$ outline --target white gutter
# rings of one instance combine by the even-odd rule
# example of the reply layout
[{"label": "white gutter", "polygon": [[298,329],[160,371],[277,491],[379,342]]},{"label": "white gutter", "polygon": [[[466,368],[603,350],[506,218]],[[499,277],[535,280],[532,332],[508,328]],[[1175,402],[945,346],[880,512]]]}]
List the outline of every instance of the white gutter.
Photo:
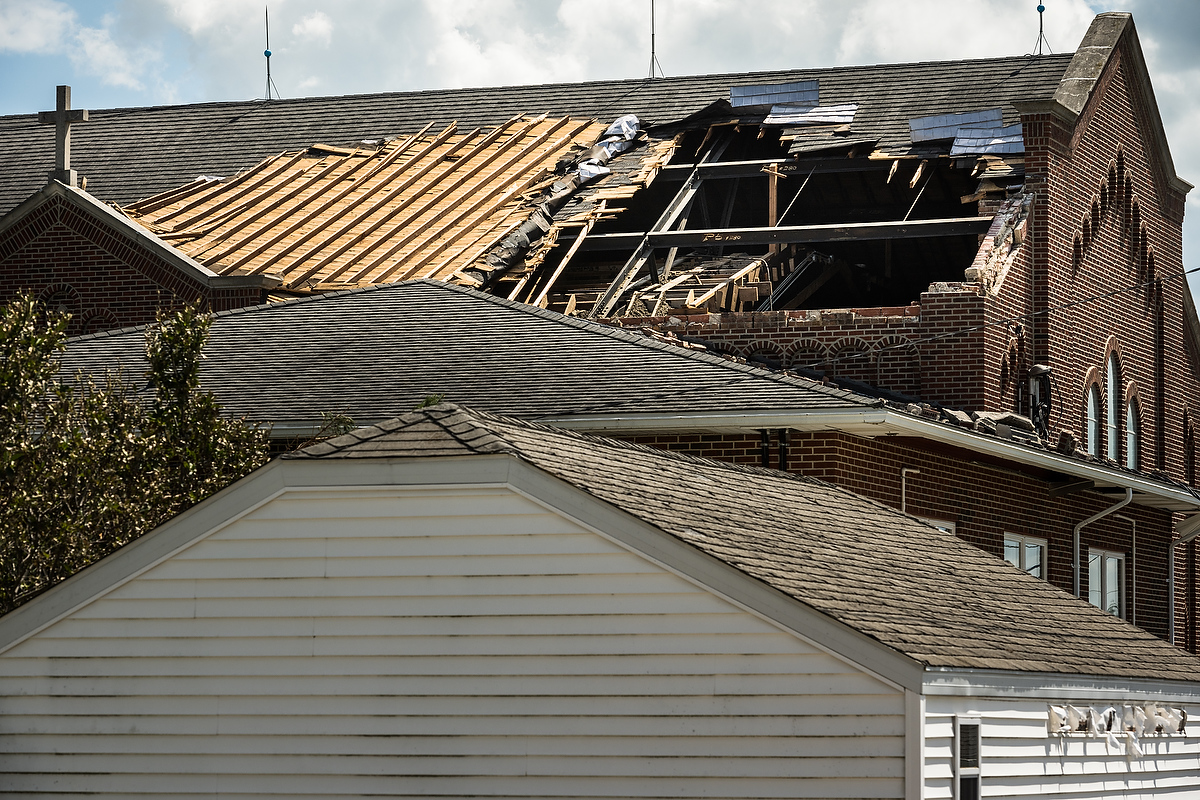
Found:
[{"label": "white gutter", "polygon": [[[813,410],[722,413],[667,414],[663,413],[553,416],[541,417],[535,421],[558,427],[599,434],[708,429],[738,429],[755,434],[760,428],[789,428],[794,430],[842,432],[874,438],[882,436],[912,436],[955,446],[1033,467],[1092,481],[1098,486],[1127,489],[1165,501],[1164,506],[1176,511],[1200,512],[1200,498],[1185,489],[1172,487],[1139,475],[1121,472],[1110,467],[1080,460],[890,409],[864,408],[841,410]],[[1200,513],[1188,520],[1195,525],[1189,528],[1188,539],[1200,535]]]},{"label": "white gutter", "polygon": [[1081,578],[1080,551],[1080,533],[1082,528],[1122,508],[1131,503],[1133,496],[1133,489],[1126,486],[1126,497],[1112,506],[1097,513],[1074,526],[1073,535],[1073,558],[1074,580],[1074,593],[1077,598],[1081,598],[1080,588]]}]

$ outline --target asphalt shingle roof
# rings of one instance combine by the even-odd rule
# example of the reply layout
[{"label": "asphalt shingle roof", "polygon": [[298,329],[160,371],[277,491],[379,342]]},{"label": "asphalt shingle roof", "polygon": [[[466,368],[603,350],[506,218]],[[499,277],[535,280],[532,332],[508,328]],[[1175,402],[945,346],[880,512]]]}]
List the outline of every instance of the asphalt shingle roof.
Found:
[{"label": "asphalt shingle roof", "polygon": [[[630,112],[653,124],[677,121],[729,96],[729,87],[819,79],[822,104],[858,103],[851,138],[879,140],[881,149],[894,153],[909,149],[907,118],[1001,106],[1007,122],[1015,119],[1014,99],[1049,100],[1059,86],[1071,54],[955,61],[541,85],[393,93],[271,101],[224,102],[90,111],[90,121],[72,128],[72,166],[88,179],[88,190],[101,199],[125,204],[186,183],[201,174],[231,175],[268,157],[321,142],[337,144],[415,132],[427,124],[495,125],[518,114],[568,115],[607,121]],[[53,162],[53,126],[39,124],[35,114],[0,117],[0,152],[5,156],[0,178],[0,214],[4,214],[43,185]],[[77,107],[88,108],[86,97],[75,96]],[[51,108],[52,90],[47,85],[47,108]]]},{"label": "asphalt shingle roof", "polygon": [[[432,393],[486,410],[526,417],[593,412],[679,412],[833,409],[850,409],[879,405],[878,400],[651,340],[647,337],[435,281],[424,279],[218,313],[213,322],[202,368],[202,382],[231,413],[257,421],[319,423],[323,413],[345,413],[363,422],[385,419],[412,408]],[[62,373],[97,375],[119,367],[137,383],[145,373],[143,327],[72,338],[62,360]]]},{"label": "asphalt shingle roof", "polygon": [[1046,672],[1130,678],[1200,680],[1200,660],[1058,589],[955,537],[899,512],[836,487],[783,472],[739,466],[556,429],[443,404],[307,447],[284,458],[398,458],[505,453],[514,455],[902,653],[930,666]]}]

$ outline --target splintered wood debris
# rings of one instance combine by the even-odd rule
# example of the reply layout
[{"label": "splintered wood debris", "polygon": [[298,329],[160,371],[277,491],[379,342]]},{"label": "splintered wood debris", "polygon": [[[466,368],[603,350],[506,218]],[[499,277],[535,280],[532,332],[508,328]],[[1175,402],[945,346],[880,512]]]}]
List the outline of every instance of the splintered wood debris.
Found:
[{"label": "splintered wood debris", "polygon": [[455,122],[437,132],[429,126],[419,132],[377,145],[363,143],[354,148],[319,145],[269,158],[239,176],[225,181],[200,180],[123,208],[129,216],[219,275],[268,273],[282,278],[285,289],[318,291],[419,278],[445,279],[482,255],[531,213],[529,198],[553,178],[557,162],[591,146],[606,128],[595,121],[519,116],[495,127],[460,132]]}]

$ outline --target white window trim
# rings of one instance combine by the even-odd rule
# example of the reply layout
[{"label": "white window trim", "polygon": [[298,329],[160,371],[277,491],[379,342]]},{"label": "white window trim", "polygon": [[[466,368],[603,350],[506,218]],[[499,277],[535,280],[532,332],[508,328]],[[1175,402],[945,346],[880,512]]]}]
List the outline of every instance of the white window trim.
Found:
[{"label": "white window trim", "polygon": [[[1103,604],[1110,588],[1105,584],[1107,573],[1107,560],[1111,558],[1117,559],[1119,564],[1118,577],[1118,612],[1116,616],[1127,620],[1127,604],[1126,554],[1097,548],[1088,548],[1089,590],[1089,603],[1111,614]],[[1091,576],[1091,566],[1093,558],[1100,558],[1100,575],[1101,585],[1098,590],[1092,585]],[[1093,602],[1093,596],[1097,592],[1100,598],[1100,604]]]},{"label": "white window trim", "polygon": [[953,521],[934,518],[930,517],[918,516],[917,518],[926,523],[934,527],[951,534],[956,534],[956,523]]},{"label": "white window trim", "polygon": [[1024,571],[1030,573],[1030,566],[1026,562],[1026,545],[1036,545],[1041,548],[1042,557],[1041,570],[1042,574],[1037,577],[1048,581],[1048,562],[1049,556],[1048,541],[1043,538],[1005,533],[1003,538],[1007,549],[1007,542],[1014,541],[1018,544],[1020,563],[1013,565]]},{"label": "white window trim", "polygon": [[[957,800],[965,800],[961,789],[963,778],[975,778],[978,783],[978,791],[976,796],[982,797],[982,768],[983,764],[982,751],[982,729],[980,716],[976,714],[963,714],[954,716],[954,733],[952,762],[953,766],[953,797]],[[962,730],[963,726],[975,726],[977,734],[977,764],[973,767],[965,767],[961,764],[962,759],[961,746],[963,739]]]}]

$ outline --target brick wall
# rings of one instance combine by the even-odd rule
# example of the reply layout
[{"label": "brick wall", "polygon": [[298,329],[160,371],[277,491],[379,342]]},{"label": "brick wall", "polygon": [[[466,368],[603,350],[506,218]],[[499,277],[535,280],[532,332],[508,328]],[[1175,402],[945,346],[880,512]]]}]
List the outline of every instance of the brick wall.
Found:
[{"label": "brick wall", "polygon": [[136,240],[124,232],[104,224],[62,198],[54,196],[10,228],[0,241],[0,303],[22,290],[31,292],[48,306],[71,312],[70,335],[152,322],[158,308],[199,300],[214,311],[263,303],[261,288],[212,289],[139,245]]},{"label": "brick wall", "polygon": [[[1005,534],[1037,537],[1048,540],[1050,582],[1069,593],[1073,592],[1073,525],[1112,504],[1112,499],[1088,491],[1057,498],[1050,498],[1051,481],[1014,470],[1001,463],[988,463],[980,454],[949,448],[936,449],[919,440],[890,437],[871,440],[839,433],[789,431],[786,452],[790,471],[824,480],[897,509],[901,504],[901,469],[908,468],[919,470],[907,477],[905,491],[907,512],[916,516],[953,523],[957,536],[1001,558]],[[1161,638],[1168,638],[1167,565],[1172,526],[1170,513],[1132,505],[1120,512],[1136,522],[1137,549],[1132,523],[1111,516],[1081,531],[1081,592],[1088,597],[1087,550],[1090,546],[1126,554],[1127,587],[1136,583],[1135,602],[1127,602],[1127,611],[1138,625]],[[761,437],[757,435],[675,434],[626,437],[650,446],[749,465],[761,465]],[[779,431],[771,431],[767,460],[773,469],[779,465]],[[1189,601],[1186,585],[1181,584],[1176,599],[1176,617],[1186,613]]]}]

